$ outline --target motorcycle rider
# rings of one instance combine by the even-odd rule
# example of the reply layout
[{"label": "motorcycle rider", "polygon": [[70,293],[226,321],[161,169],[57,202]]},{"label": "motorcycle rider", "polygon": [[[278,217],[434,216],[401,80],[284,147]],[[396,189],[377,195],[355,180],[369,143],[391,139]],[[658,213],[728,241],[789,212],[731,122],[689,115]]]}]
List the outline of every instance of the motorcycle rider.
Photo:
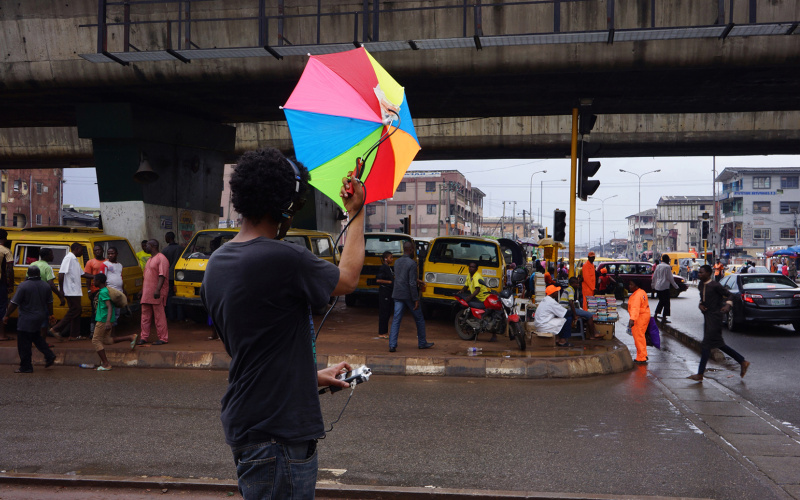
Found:
[{"label": "motorcycle rider", "polygon": [[[472,308],[485,309],[484,302],[490,293],[488,287],[479,282],[484,278],[479,270],[477,262],[470,262],[468,267],[469,273],[465,286],[462,288],[461,293],[469,293],[471,294],[463,298]],[[489,342],[497,342],[497,336],[494,332]]]}]

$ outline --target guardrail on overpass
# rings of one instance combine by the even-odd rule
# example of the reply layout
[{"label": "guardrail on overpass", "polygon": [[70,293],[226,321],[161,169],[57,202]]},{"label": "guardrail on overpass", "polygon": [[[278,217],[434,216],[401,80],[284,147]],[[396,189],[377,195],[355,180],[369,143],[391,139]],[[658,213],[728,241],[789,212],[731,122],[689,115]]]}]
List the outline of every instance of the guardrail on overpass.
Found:
[{"label": "guardrail on overpass", "polygon": [[[316,10],[281,0],[268,4],[266,0],[242,0],[234,4],[233,15],[221,16],[211,8],[204,8],[208,0],[97,0],[97,23],[79,25],[97,30],[97,53],[80,54],[84,59],[96,63],[115,62],[124,65],[134,62],[178,60],[187,63],[196,59],[303,56],[343,51],[363,45],[371,52],[471,48],[479,50],[485,47],[577,43],[604,43],[701,38],[722,39],[740,37],[800,34],[791,5],[782,10],[764,0],[710,0],[679,13],[682,5],[672,2],[609,0],[546,0],[512,1],[489,5],[467,0],[423,6],[399,2],[364,1],[360,9],[348,8],[346,2],[316,2]],[[460,22],[449,22],[450,34],[438,30],[435,37],[426,36],[426,28],[420,19],[431,13],[442,14]],[[553,28],[531,32],[530,27],[513,23],[513,17],[522,9],[535,10],[538,25],[544,22]],[[329,34],[342,33],[347,23],[352,25],[352,40],[332,39]],[[109,48],[109,33],[116,29],[122,31],[113,39],[116,50]],[[226,32],[228,45],[221,44],[214,31]],[[154,4],[165,5],[154,14]],[[492,33],[491,27],[502,28],[501,33]]]}]

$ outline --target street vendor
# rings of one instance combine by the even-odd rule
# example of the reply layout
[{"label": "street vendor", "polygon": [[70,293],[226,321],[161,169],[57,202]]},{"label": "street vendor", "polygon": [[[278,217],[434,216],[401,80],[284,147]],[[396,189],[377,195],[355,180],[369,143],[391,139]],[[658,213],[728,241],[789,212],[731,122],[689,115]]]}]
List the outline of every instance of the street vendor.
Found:
[{"label": "street vendor", "polygon": [[577,322],[578,318],[582,318],[586,321],[590,338],[595,339],[601,339],[605,336],[598,334],[595,326],[592,313],[581,308],[580,305],[576,305],[576,296],[581,281],[576,277],[571,277],[569,280],[569,286],[564,288],[561,292],[559,299],[559,303],[568,311],[568,317],[571,317],[573,329]]},{"label": "street vendor", "polygon": [[534,330],[538,333],[548,333],[558,336],[556,347],[573,347],[568,341],[571,336],[571,323],[568,319],[569,312],[558,303],[558,296],[561,288],[553,285],[547,287],[545,291],[546,296],[538,306],[537,306],[534,319]]}]

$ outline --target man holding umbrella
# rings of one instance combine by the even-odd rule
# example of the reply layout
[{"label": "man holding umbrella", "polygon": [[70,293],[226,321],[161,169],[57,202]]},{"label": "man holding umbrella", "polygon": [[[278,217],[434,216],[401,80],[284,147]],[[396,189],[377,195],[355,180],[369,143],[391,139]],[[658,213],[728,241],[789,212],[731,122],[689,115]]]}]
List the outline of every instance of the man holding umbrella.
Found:
[{"label": "man holding umbrella", "polygon": [[345,362],[317,371],[314,332],[311,311],[327,304],[330,296],[343,295],[355,291],[364,258],[364,194],[360,184],[345,177],[340,195],[350,218],[349,232],[338,267],[317,257],[304,247],[281,241],[290,227],[295,212],[303,206],[310,174],[302,164],[293,162],[275,148],[246,152],[239,160],[230,181],[233,206],[243,219],[238,235],[214,252],[208,263],[200,295],[231,360],[226,394],[223,398],[221,418],[227,442],[231,447],[236,465],[240,492],[245,499],[280,498],[313,498],[318,470],[317,440],[325,435],[317,387],[327,386],[348,387],[337,375],[353,368]]}]

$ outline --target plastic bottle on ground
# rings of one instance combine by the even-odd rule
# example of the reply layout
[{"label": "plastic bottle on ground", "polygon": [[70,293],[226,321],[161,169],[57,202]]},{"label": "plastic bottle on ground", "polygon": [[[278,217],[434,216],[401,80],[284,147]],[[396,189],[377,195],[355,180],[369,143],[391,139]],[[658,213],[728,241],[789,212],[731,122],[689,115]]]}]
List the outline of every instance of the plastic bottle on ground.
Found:
[{"label": "plastic bottle on ground", "polygon": [[480,347],[468,347],[467,350],[468,353],[475,353],[482,352],[482,348]]},{"label": "plastic bottle on ground", "polygon": [[87,369],[94,369],[95,367],[95,365],[93,364],[83,363],[79,365],[80,368]]}]

